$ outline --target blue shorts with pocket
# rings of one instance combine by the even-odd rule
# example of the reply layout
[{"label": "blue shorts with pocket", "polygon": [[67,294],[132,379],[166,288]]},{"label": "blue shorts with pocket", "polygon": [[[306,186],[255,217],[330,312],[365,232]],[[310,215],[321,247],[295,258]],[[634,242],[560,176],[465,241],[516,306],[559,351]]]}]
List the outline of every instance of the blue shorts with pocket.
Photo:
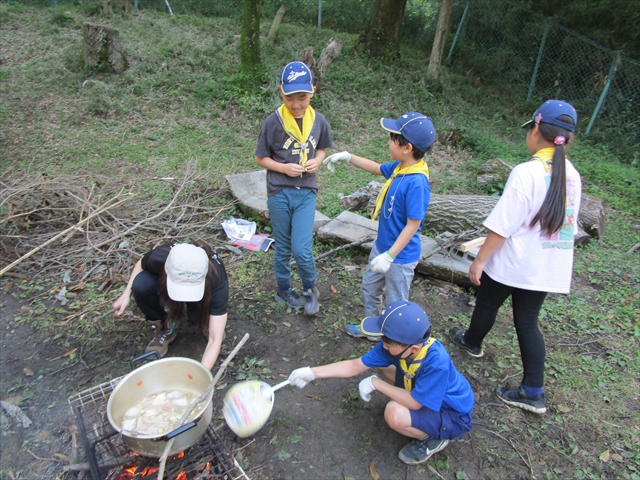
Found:
[{"label": "blue shorts with pocket", "polygon": [[[463,414],[451,409],[443,408],[439,411],[435,411],[424,405],[420,410],[410,410],[411,422],[411,426],[424,432],[431,437],[442,440],[450,440],[458,438],[472,429],[472,419],[471,412]],[[404,378],[400,368],[396,370],[395,386],[404,388]]]}]

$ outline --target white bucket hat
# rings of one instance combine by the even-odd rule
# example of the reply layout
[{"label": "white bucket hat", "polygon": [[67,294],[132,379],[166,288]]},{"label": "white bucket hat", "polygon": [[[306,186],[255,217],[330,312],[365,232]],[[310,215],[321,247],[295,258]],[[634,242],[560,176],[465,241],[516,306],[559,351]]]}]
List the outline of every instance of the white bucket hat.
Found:
[{"label": "white bucket hat", "polygon": [[170,298],[175,301],[194,302],[201,301],[204,295],[205,282],[209,264],[208,256],[203,248],[190,244],[176,244],[171,248],[165,264],[165,271],[167,275],[167,292]]}]

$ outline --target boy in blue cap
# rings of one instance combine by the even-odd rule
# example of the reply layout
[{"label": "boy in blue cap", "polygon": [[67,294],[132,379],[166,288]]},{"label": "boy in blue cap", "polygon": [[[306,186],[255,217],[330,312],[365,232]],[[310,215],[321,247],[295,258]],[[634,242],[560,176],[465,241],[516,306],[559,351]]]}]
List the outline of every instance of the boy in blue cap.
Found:
[{"label": "boy in blue cap", "polygon": [[[277,301],[296,309],[303,308],[306,315],[315,315],[319,308],[319,291],[315,284],[317,275],[312,248],[317,190],[316,174],[320,164],[326,156],[326,149],[332,146],[330,127],[324,116],[313,109],[310,105],[315,89],[311,70],[303,62],[291,62],[281,69],[279,91],[283,104],[263,122],[255,153],[257,163],[267,170],[267,203],[275,243],[274,270],[278,287],[275,297]],[[290,283],[291,269],[290,264],[292,255],[295,260],[303,286],[302,297],[295,292]]]},{"label": "boy in blue cap", "polygon": [[[333,154],[323,161],[332,172],[337,162],[346,162],[371,173],[383,176],[387,179],[378,196],[372,220],[379,218],[378,233],[362,282],[362,290],[366,317],[378,316],[383,303],[383,293],[386,288],[386,303],[409,299],[409,291],[415,268],[421,256],[421,244],[418,232],[421,230],[430,199],[429,169],[424,159],[425,154],[430,152],[436,137],[435,129],[430,118],[418,112],[410,112],[396,119],[382,118],[381,127],[390,133],[389,150],[392,162],[383,164],[345,152]],[[376,337],[368,334],[358,325],[347,325],[346,334],[376,341]]]},{"label": "boy in blue cap", "polygon": [[324,378],[348,378],[361,374],[369,368],[377,368],[384,380],[373,374],[359,383],[360,396],[366,403],[370,401],[372,392],[376,390],[390,398],[385,408],[384,417],[389,427],[413,440],[401,449],[398,456],[402,462],[412,465],[425,462],[434,454],[444,449],[452,439],[457,438],[472,429],[471,413],[474,403],[474,395],[469,383],[455,368],[447,352],[440,342],[430,336],[431,326],[427,315],[421,307],[415,303],[401,300],[387,305],[380,316],[366,318],[363,325],[372,334],[376,334],[381,340],[373,349],[362,357],[321,366],[298,368],[289,375],[290,384],[302,388],[315,379]]}]

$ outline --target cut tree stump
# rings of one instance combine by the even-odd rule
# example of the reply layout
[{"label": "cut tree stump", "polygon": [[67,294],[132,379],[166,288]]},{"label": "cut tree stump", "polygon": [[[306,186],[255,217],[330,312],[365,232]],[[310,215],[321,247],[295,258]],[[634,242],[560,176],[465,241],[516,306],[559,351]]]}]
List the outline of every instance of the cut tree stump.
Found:
[{"label": "cut tree stump", "polygon": [[107,26],[88,23],[83,23],[83,56],[85,64],[90,67],[103,67],[115,73],[122,73],[128,66],[128,62],[124,53],[120,48],[118,40],[119,32],[117,29]]},{"label": "cut tree stump", "polygon": [[[434,231],[440,234],[444,232],[457,233],[470,230],[485,229],[483,223],[498,202],[499,197],[484,195],[448,195],[432,194],[423,228],[429,231]],[[372,181],[366,187],[359,189],[351,195],[341,197],[340,202],[345,210],[371,212],[375,206],[375,200],[382,186],[380,182]],[[576,245],[582,245],[590,240],[590,231],[598,235],[597,227],[590,227],[593,216],[589,209],[594,208],[587,203],[581,208],[578,221],[579,231],[574,240]],[[588,226],[588,230],[583,226]]]},{"label": "cut tree stump", "polygon": [[323,50],[318,61],[315,60],[312,47],[308,47],[303,50],[300,61],[306,64],[311,70],[314,76],[315,81],[316,91],[319,89],[330,67],[333,62],[341,52],[342,44],[341,40],[338,38],[331,38]]}]

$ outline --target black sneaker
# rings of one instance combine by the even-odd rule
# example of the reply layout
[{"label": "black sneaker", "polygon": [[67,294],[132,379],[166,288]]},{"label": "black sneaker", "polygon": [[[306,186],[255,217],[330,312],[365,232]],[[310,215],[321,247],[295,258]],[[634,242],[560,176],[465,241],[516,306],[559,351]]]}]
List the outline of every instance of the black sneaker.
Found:
[{"label": "black sneaker", "polygon": [[471,356],[475,358],[480,358],[484,356],[484,350],[480,347],[476,347],[468,345],[465,340],[464,337],[466,330],[460,327],[451,327],[449,331],[449,335],[452,342],[463,349]]},{"label": "black sneaker", "polygon": [[292,287],[287,290],[283,291],[278,290],[275,295],[275,300],[280,303],[284,303],[290,307],[296,309],[302,308],[305,304],[305,300],[298,295]]},{"label": "black sneaker", "polygon": [[317,287],[315,285],[312,289],[308,289],[303,292],[304,302],[304,315],[314,315],[318,312],[319,308],[319,299],[320,293]]},{"label": "black sneaker", "polygon": [[443,450],[448,444],[450,440],[441,440],[428,437],[425,439],[415,439],[403,447],[398,454],[399,459],[405,464],[414,465],[422,463],[426,461],[434,454]]},{"label": "black sneaker", "polygon": [[546,410],[544,393],[536,396],[529,396],[523,387],[520,386],[516,388],[499,387],[496,391],[498,396],[504,403],[538,414],[544,414]]}]

